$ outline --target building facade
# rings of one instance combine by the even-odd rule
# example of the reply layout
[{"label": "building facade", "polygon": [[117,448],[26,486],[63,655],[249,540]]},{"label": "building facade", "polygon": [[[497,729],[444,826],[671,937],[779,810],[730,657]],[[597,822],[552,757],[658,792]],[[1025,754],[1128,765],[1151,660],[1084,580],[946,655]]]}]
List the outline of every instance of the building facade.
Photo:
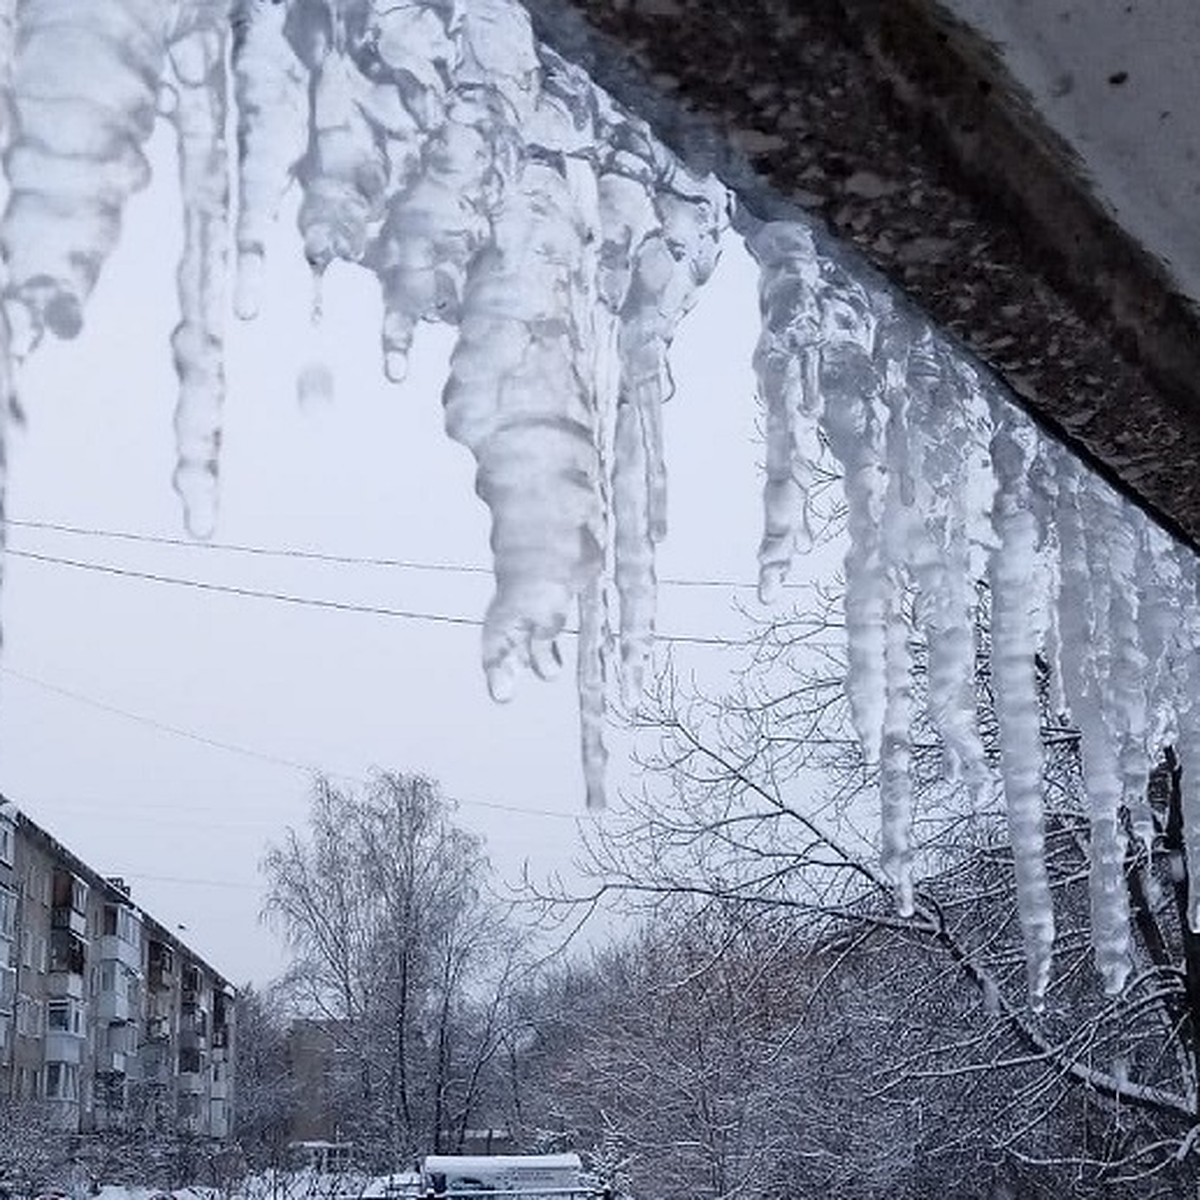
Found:
[{"label": "building facade", "polygon": [[116,1130],[152,1130],[220,1140],[231,1134],[234,991],[229,982],[136,904],[123,880],[99,875],[6,800],[0,799],[0,1100],[43,1103],[61,1129],[82,1133]]}]

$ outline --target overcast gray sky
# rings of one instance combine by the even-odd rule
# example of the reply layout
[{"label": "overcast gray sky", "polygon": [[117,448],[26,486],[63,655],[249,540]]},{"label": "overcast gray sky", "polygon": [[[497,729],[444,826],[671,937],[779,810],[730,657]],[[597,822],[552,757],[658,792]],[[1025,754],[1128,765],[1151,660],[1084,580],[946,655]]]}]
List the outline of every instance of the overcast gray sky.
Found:
[{"label": "overcast gray sky", "polygon": [[[300,764],[355,777],[375,766],[428,772],[462,803],[461,820],[484,834],[501,871],[558,869],[569,862],[583,806],[571,671],[551,686],[528,680],[507,708],[489,702],[478,663],[478,629],[239,598],[10,556],[3,591],[4,652],[0,680],[0,789],[91,865],[131,880],[135,898],[235,981],[265,981],[283,966],[279,941],[257,922],[262,896],[256,868],[265,842],[305,818],[308,783]],[[487,513],[473,493],[473,460],[442,432],[440,393],[452,331],[424,328],[411,379],[400,389],[384,381],[378,358],[378,309],[372,277],[351,268],[335,270],[325,284],[325,323],[315,332],[308,320],[312,284],[287,217],[271,258],[265,310],[254,324],[230,323],[229,384],[218,540],[435,563],[487,564]],[[183,527],[170,481],[175,387],[167,339],[177,316],[173,274],[181,234],[170,144],[161,130],[155,144],[156,181],[131,204],[122,243],[96,290],[81,339],[40,350],[20,380],[30,428],[14,438],[9,513],[17,519],[176,537]],[[731,239],[717,275],[684,327],[673,355],[679,389],[666,414],[673,527],[658,566],[664,578],[753,580],[759,525],[757,416],[750,360],[757,329],[754,267]],[[132,570],[352,603],[479,618],[491,590],[488,576],[312,562],[18,529],[9,530],[12,548]],[[659,627],[666,633],[737,634],[730,589],[665,586]],[[333,403],[298,407],[294,381],[303,364],[327,360],[338,381]],[[718,679],[729,663],[720,650],[684,650],[683,661]],[[629,774],[618,757],[613,782]],[[239,754],[202,739],[245,748]]]}]

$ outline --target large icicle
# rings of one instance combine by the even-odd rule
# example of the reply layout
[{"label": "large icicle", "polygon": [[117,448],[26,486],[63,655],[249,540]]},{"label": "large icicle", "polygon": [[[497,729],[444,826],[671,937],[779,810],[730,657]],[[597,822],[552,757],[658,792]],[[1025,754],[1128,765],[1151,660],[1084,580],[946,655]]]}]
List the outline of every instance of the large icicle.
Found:
[{"label": "large icicle", "polygon": [[[1151,761],[1147,741],[1148,712],[1147,661],[1141,637],[1138,559],[1142,515],[1114,493],[1101,500],[1096,559],[1105,554],[1112,585],[1109,597],[1108,624],[1111,648],[1110,672],[1102,693],[1105,723],[1117,747],[1123,801],[1134,831],[1149,853],[1153,843],[1153,822],[1147,798]],[[1093,572],[1103,564],[1093,561]],[[1094,488],[1109,491],[1102,483]]]},{"label": "large icicle", "polygon": [[991,560],[992,615],[992,672],[1000,746],[1000,768],[1014,860],[1018,912],[1024,937],[1029,995],[1035,1010],[1042,1007],[1049,981],[1055,921],[1044,857],[1041,726],[1035,660],[1038,644],[1037,531],[1028,479],[1038,440],[1035,428],[1009,402],[998,398],[994,408],[995,430],[991,445],[997,488],[993,512],[997,544]]},{"label": "large icicle", "polygon": [[881,740],[880,786],[882,868],[896,886],[898,911],[904,916],[913,915],[913,808],[911,723],[913,717],[911,627],[905,605],[911,588],[909,557],[918,527],[910,459],[909,412],[911,397],[908,377],[916,323],[904,309],[881,313],[877,352],[887,418],[885,433],[885,455],[887,474],[882,527],[884,565],[887,579],[885,659],[885,701]]},{"label": "large icicle", "polygon": [[875,297],[840,264],[825,258],[820,282],[821,340],[819,383],[824,399],[822,424],[830,449],[843,468],[849,544],[845,557],[845,607],[848,663],[847,692],[854,725],[867,763],[879,762],[885,703],[886,615],[888,583],[883,562],[881,528],[886,480],[884,461],[884,420],[880,380],[874,364]]},{"label": "large icicle", "polygon": [[819,427],[823,406],[818,379],[821,320],[817,297],[820,268],[811,230],[796,222],[770,222],[760,227],[746,244],[760,266],[759,303],[763,324],[754,359],[760,397],[765,408],[766,476],[763,493],[764,531],[758,554],[760,600],[773,604],[790,570],[794,552],[805,552],[812,546],[811,510],[814,479],[821,453]]},{"label": "large icicle", "polygon": [[[508,181],[520,165],[516,136],[534,109],[537,93],[537,62],[527,17],[519,6],[499,0],[477,0],[465,13],[460,30],[461,60],[455,71],[455,88],[444,101],[445,115],[432,130],[416,125],[412,140],[419,153],[407,170],[408,178],[394,178],[386,221],[369,254],[369,263],[381,280],[385,309],[382,340],[386,373],[394,382],[404,378],[415,327],[422,321],[459,321],[466,268],[490,234],[489,220]],[[392,70],[401,70],[403,41],[398,35]],[[419,115],[428,108],[432,83],[421,93],[424,103],[412,105]],[[455,47],[446,30],[440,52],[449,57]],[[410,10],[390,10],[388,21],[402,20]]]},{"label": "large icicle", "polygon": [[665,468],[662,449],[661,406],[673,396],[674,388],[667,355],[679,323],[693,305],[698,289],[708,280],[717,262],[720,236],[727,221],[729,200],[723,185],[716,178],[696,176],[664,155],[663,175],[653,195],[660,228],[644,238],[634,259],[633,274],[624,308],[619,345],[622,364],[622,393],[641,410],[649,468],[650,537],[657,544],[666,532]]},{"label": "large icicle", "polygon": [[1200,933],[1200,564],[1192,552],[1179,545],[1176,549],[1183,612],[1180,660],[1178,669],[1180,696],[1178,716],[1178,756],[1181,773],[1180,781],[1184,850],[1188,884],[1187,917],[1191,932]]},{"label": "large icicle", "polygon": [[[636,703],[652,641],[656,596],[652,549],[666,534],[666,475],[662,441],[662,407],[675,391],[667,356],[678,327],[717,264],[720,238],[728,217],[728,194],[714,177],[695,175],[674,162],[647,137],[645,128],[631,122],[617,132],[626,153],[615,155],[608,174],[628,171],[632,180],[645,173],[653,205],[652,215],[631,202],[626,189],[615,223],[602,244],[602,281],[610,290],[629,279],[621,308],[617,345],[621,365],[612,484],[616,510],[615,571],[621,602],[620,618],[622,678],[627,703]],[[613,267],[627,235],[632,272]],[[613,180],[603,196],[613,205]]]},{"label": "large icicle", "polygon": [[358,71],[344,46],[340,22],[334,20],[333,42],[313,65],[313,82],[310,90],[311,126],[308,152],[296,171],[305,191],[298,218],[307,259],[319,275],[335,257],[357,262],[365,253],[371,228],[382,216],[390,168],[368,115],[374,85]]},{"label": "large icicle", "polygon": [[912,429],[910,467],[917,511],[923,516],[922,535],[914,538],[912,569],[917,588],[916,615],[928,650],[928,709],[942,742],[948,779],[965,781],[977,801],[991,780],[978,727],[976,684],[976,605],[972,555],[972,540],[983,540],[980,530],[990,498],[983,495],[977,479],[990,432],[990,421],[972,375],[960,368],[951,351],[927,329],[915,338],[908,375]]},{"label": "large icicle", "polygon": [[1124,875],[1125,839],[1119,814],[1123,785],[1111,733],[1105,722],[1101,690],[1108,667],[1109,647],[1107,598],[1110,589],[1094,576],[1098,558],[1108,560],[1105,539],[1111,529],[1106,510],[1113,502],[1106,486],[1084,477],[1077,461],[1065,451],[1058,450],[1058,531],[1061,549],[1061,580],[1059,626],[1063,640],[1064,685],[1072,716],[1080,731],[1081,750],[1090,817],[1090,874],[1092,939],[1097,967],[1110,994],[1121,991],[1129,970],[1129,917]]},{"label": "large icicle", "polygon": [[223,330],[225,310],[228,219],[228,175],[225,139],[227,6],[225,0],[182,0],[179,20],[169,49],[178,97],[171,116],[177,132],[181,187],[184,206],[184,246],[176,277],[182,316],[171,337],[180,390],[174,419],[178,460],[173,483],[183,502],[186,524],[194,536],[209,537],[215,528],[220,422],[225,387]]},{"label": "large icicle", "polygon": [[[585,215],[577,189],[582,180],[556,146],[532,149],[517,180],[506,192],[494,224],[494,240],[473,259],[466,283],[461,328],[444,397],[448,433],[471,449],[478,461],[477,490],[490,509],[497,589],[484,622],[483,659],[491,691],[498,699],[511,695],[517,670],[530,659],[532,642],[553,640],[562,630],[577,597],[602,568],[594,387],[581,371],[589,347],[595,235]],[[544,93],[541,103],[558,111],[558,102]],[[543,113],[545,132],[553,129],[553,113]]]},{"label": "large icicle", "polygon": [[75,337],[82,325],[82,309],[119,234],[122,209],[128,196],[148,183],[149,168],[142,149],[154,123],[172,4],[157,0],[31,0],[18,8],[16,57],[13,82],[16,135],[4,158],[11,192],[0,228],[0,242],[8,267],[6,304],[15,353],[22,358],[36,345],[46,327],[60,337]]},{"label": "large icicle", "polygon": [[[653,419],[638,402],[638,394],[623,387],[618,364],[610,483],[614,580],[618,594],[623,693],[628,706],[638,703],[654,630],[657,585],[651,511],[654,434],[648,423]],[[598,171],[597,190],[601,236],[597,284],[604,315],[597,348],[604,362],[601,389],[610,388],[609,361],[619,363],[621,320],[642,245],[661,228],[653,200],[656,161],[648,129],[613,109],[601,109],[600,140],[607,151]]]},{"label": "large icicle", "polygon": [[266,242],[294,168],[306,150],[308,135],[308,73],[283,35],[289,7],[274,0],[236,0],[231,17],[233,33],[232,63],[237,107],[239,202],[236,232],[237,268],[235,311],[245,320],[257,315]]}]

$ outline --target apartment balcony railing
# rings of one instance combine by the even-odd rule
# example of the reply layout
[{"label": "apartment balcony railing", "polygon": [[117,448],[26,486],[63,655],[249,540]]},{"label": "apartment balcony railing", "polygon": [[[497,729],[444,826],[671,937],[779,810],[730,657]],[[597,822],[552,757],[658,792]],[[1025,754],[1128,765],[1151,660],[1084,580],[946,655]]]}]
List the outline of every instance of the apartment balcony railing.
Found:
[{"label": "apartment balcony railing", "polygon": [[136,1017],[136,1010],[126,990],[122,988],[98,992],[94,1001],[96,1018],[101,1022],[106,1023],[124,1022]]},{"label": "apartment balcony railing", "polygon": [[63,1063],[77,1065],[81,1062],[84,1038],[79,1035],[60,1030],[48,1030],[44,1040],[44,1060],[48,1063]]},{"label": "apartment balcony railing", "polygon": [[141,970],[141,951],[139,946],[115,935],[104,935],[99,940],[97,948],[98,958],[102,961],[116,961],[135,973]]}]

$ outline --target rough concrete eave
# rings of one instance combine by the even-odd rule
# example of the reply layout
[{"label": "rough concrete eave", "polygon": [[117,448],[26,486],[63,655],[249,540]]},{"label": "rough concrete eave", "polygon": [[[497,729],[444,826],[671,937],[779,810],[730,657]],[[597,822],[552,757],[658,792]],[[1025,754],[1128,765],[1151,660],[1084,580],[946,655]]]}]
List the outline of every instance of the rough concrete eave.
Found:
[{"label": "rough concrete eave", "polygon": [[1200,547],[1200,321],[1149,254],[1113,222],[1085,186],[1074,154],[1041,122],[988,43],[927,0],[607,0],[525,0],[541,40],[586,67],[603,87],[653,125],[659,136],[693,166],[714,171],[737,193],[744,212],[765,220],[806,212],[895,285],[998,374],[1030,412],[1177,536]]}]

